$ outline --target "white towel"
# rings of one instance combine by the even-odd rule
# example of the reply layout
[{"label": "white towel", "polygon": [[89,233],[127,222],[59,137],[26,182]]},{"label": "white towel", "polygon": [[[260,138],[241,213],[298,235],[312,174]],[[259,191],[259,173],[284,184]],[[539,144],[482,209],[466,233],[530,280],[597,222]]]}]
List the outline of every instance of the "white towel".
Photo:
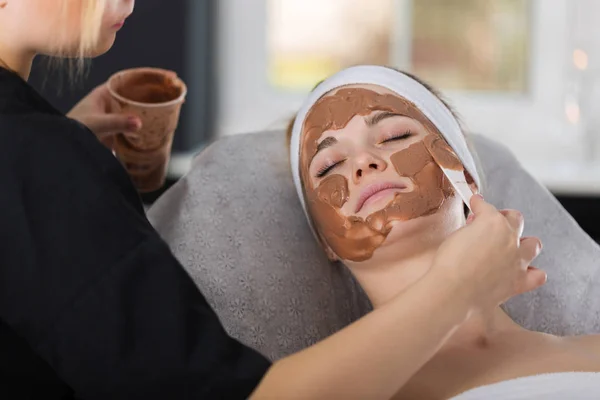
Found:
[{"label": "white towel", "polygon": [[534,400],[538,399],[551,400],[565,400],[569,399],[584,400],[600,400],[600,373],[594,372],[563,372],[561,373],[551,373],[519,378],[479,387],[467,391],[449,400]]}]

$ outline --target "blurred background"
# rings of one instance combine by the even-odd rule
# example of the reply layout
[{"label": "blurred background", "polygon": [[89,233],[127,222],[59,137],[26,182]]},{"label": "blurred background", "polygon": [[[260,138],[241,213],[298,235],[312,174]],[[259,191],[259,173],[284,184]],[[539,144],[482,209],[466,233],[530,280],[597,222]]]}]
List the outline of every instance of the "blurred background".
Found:
[{"label": "blurred background", "polygon": [[[491,137],[509,147],[528,171],[546,185],[591,236],[600,241],[600,111],[600,81],[600,0],[168,0],[143,0],[136,3],[136,11],[121,31],[115,49],[95,61],[83,83],[70,87],[59,72],[50,76],[41,69],[34,70],[31,82],[65,112],[92,88],[120,69],[141,66],[154,66],[175,70],[188,83],[189,93],[174,144],[168,184],[174,183],[189,169],[192,157],[208,143],[222,136],[283,128],[316,82],[347,66],[365,63],[388,65],[415,73],[441,90],[457,109],[470,131]],[[150,204],[160,193],[145,195],[144,200]]]}]

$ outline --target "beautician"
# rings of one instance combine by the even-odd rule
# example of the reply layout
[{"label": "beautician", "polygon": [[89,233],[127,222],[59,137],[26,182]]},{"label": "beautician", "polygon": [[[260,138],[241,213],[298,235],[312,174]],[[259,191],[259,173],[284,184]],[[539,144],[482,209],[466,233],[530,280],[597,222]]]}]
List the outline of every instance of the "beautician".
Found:
[{"label": "beautician", "polygon": [[523,218],[515,211],[501,213],[478,196],[472,201],[475,217],[471,224],[448,239],[448,245],[441,248],[431,272],[393,301],[325,340],[301,352],[271,364],[267,359],[229,337],[197,288],[145,217],[141,202],[125,170],[101,142],[117,131],[135,132],[141,125],[137,118],[111,114],[103,85],[85,98],[66,116],[57,111],[26,82],[36,54],[80,58],[97,56],[109,50],[123,21],[133,12],[134,0],[0,0],[0,180],[3,185],[0,196],[0,397],[10,399],[147,399],[350,398],[386,399],[392,396],[429,358],[463,321],[483,307],[495,306],[514,295],[539,287],[544,281],[529,274],[527,267],[539,251],[539,246],[519,246]]}]

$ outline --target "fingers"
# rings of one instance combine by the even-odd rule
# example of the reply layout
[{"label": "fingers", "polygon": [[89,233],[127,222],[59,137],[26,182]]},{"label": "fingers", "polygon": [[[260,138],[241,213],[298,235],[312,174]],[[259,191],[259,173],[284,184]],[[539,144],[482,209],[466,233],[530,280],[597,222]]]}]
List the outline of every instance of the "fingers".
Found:
[{"label": "fingers", "polygon": [[536,237],[525,237],[520,240],[519,253],[522,260],[528,265],[539,255],[542,249],[542,244],[540,239]]},{"label": "fingers", "polygon": [[542,270],[535,267],[530,266],[525,273],[525,276],[519,289],[517,294],[525,293],[536,289],[544,285],[547,281],[547,276],[546,272]]},{"label": "fingers", "polygon": [[130,116],[119,114],[97,114],[99,115],[88,116],[84,122],[96,135],[101,140],[107,136],[111,136],[118,133],[134,133],[140,130],[142,124],[140,119],[135,116]]},{"label": "fingers", "polygon": [[547,276],[544,271],[529,265],[541,252],[542,246],[540,239],[536,237],[525,237],[520,240],[519,253],[524,266],[528,266],[524,272],[523,280],[518,285],[516,294],[520,294],[531,291],[545,284],[547,280]]},{"label": "fingers", "polygon": [[490,212],[497,211],[495,207],[488,203],[484,200],[482,195],[476,194],[471,197],[470,203],[471,209],[475,215],[484,213],[485,212]]},{"label": "fingers", "polygon": [[474,220],[475,218],[475,214],[471,213],[471,215],[470,213],[466,220],[466,225],[467,225],[471,224]]},{"label": "fingers", "polygon": [[523,216],[519,211],[513,210],[503,210],[499,212],[506,217],[509,223],[512,228],[517,232],[519,237],[523,234],[524,226],[524,220]]},{"label": "fingers", "polygon": [[103,92],[109,93],[109,86],[108,81],[105,81],[105,82],[97,86],[94,90],[97,90]]},{"label": "fingers", "polygon": [[480,194],[472,195],[471,202],[471,207],[472,213],[468,216],[466,221],[467,225],[471,224],[475,219],[478,214],[500,212],[508,220],[511,227],[521,236],[524,228],[524,221],[523,216],[518,210],[503,210],[499,211],[492,205],[486,202]]},{"label": "fingers", "polygon": [[128,116],[125,123],[125,128],[124,126],[123,132],[129,132],[134,133],[138,131],[142,128],[142,122],[140,118],[136,116]]}]

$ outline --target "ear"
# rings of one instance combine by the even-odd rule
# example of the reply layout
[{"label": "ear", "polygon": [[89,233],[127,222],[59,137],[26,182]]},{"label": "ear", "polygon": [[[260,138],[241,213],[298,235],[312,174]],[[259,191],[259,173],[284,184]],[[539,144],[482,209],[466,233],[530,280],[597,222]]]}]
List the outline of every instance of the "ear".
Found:
[{"label": "ear", "polygon": [[325,252],[327,256],[329,261],[333,263],[334,262],[340,261],[339,257],[333,251],[328,245],[324,245]]},{"label": "ear", "polygon": [[318,236],[318,241],[321,246],[323,249],[327,257],[330,262],[335,262],[340,261],[340,259],[324,239],[320,232],[316,235]]}]

